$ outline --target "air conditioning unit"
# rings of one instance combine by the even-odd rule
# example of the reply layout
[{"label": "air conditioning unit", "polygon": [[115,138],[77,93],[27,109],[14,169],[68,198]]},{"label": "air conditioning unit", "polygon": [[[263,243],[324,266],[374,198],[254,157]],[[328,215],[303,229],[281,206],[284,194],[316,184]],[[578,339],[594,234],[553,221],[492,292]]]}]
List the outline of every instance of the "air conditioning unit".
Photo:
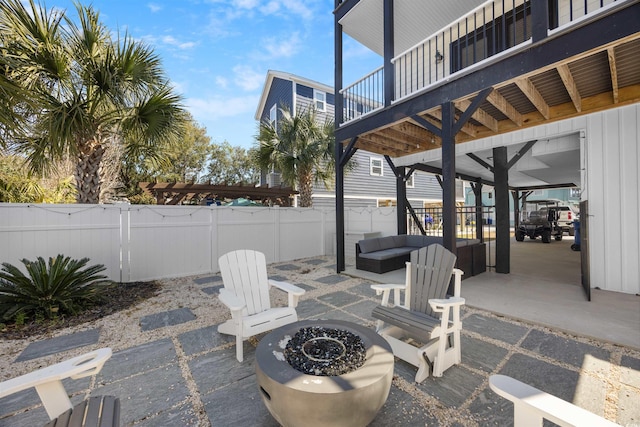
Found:
[{"label": "air conditioning unit", "polygon": [[279,187],[281,184],[281,174],[279,173],[272,172],[267,175],[267,184],[270,188],[273,187]]}]

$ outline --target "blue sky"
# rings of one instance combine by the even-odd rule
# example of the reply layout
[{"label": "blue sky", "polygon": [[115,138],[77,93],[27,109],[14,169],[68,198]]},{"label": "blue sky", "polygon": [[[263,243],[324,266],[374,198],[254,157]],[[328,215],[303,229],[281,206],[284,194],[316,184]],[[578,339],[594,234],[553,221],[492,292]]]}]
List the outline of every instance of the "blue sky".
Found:
[{"label": "blue sky", "polygon": [[[82,4],[92,4],[100,13],[102,22],[114,31],[127,32],[132,36],[149,44],[162,59],[164,67],[172,83],[183,96],[185,105],[199,123],[205,127],[213,142],[220,143],[226,141],[235,146],[252,147],[257,126],[254,116],[267,72],[271,69],[291,73],[333,86],[334,69],[333,0],[157,0],[151,1],[129,0],[82,0]],[[345,60],[354,64],[352,76],[344,76],[345,83],[350,83],[378,66],[376,56],[351,40],[345,40]],[[66,9],[71,18],[77,16],[71,0],[46,0],[46,6]]]}]

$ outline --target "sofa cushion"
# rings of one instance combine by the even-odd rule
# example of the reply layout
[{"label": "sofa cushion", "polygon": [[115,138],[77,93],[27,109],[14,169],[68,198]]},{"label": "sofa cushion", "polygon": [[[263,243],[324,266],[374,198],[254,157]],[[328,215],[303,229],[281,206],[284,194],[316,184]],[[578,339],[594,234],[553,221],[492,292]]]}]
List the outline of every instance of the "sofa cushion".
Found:
[{"label": "sofa cushion", "polygon": [[403,234],[402,235],[392,236],[394,244],[394,247],[398,248],[402,247],[407,246],[406,241],[407,235]]},{"label": "sofa cushion", "polygon": [[380,246],[380,239],[382,238],[370,238],[372,239],[368,239],[360,240],[358,243],[360,247],[361,253],[364,254],[377,251],[381,249]]},{"label": "sofa cushion", "polygon": [[377,251],[363,254],[361,253],[360,257],[363,258],[375,260],[380,261],[398,257],[410,254],[410,253],[414,248],[403,247],[405,248],[391,248]]},{"label": "sofa cushion", "polygon": [[416,248],[422,247],[423,245],[423,236],[419,235],[407,235],[405,241],[406,239],[406,246],[410,246]]},{"label": "sofa cushion", "polygon": [[389,249],[395,247],[394,236],[388,236],[386,237],[379,238],[380,251],[381,250]]}]

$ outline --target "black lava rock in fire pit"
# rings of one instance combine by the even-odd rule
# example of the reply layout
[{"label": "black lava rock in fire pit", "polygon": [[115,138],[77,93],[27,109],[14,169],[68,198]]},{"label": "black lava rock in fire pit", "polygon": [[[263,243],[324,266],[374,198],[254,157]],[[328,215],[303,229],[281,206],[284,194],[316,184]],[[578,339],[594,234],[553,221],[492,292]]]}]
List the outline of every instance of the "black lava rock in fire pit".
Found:
[{"label": "black lava rock in fire pit", "polygon": [[354,371],[364,364],[366,357],[366,349],[360,337],[353,333],[345,330],[319,327],[306,327],[299,330],[287,344],[284,353],[286,359],[290,366],[299,371],[308,375],[323,376],[338,376]]}]

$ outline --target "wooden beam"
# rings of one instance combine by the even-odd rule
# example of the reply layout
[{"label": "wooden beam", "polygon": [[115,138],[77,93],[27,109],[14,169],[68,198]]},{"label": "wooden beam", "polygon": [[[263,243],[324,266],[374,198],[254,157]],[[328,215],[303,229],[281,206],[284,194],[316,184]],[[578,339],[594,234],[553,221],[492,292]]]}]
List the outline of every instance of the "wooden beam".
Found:
[{"label": "wooden beam", "polygon": [[617,73],[617,68],[614,47],[612,46],[607,49],[611,79],[612,86],[613,90],[613,103],[616,104],[619,102],[619,93]]},{"label": "wooden beam", "polygon": [[521,114],[517,111],[515,107],[511,104],[496,90],[493,90],[487,97],[487,101],[489,102],[519,127],[523,125],[523,119]]},{"label": "wooden beam", "polygon": [[545,100],[533,84],[530,79],[526,78],[522,78],[515,81],[516,84],[527,98],[528,98],[545,119],[549,119],[549,107]]},{"label": "wooden beam", "polygon": [[581,112],[582,110],[581,96],[580,95],[578,89],[568,65],[566,63],[558,65],[557,70],[568,93],[569,94],[576,109],[576,111]]},{"label": "wooden beam", "polygon": [[[478,134],[477,133],[476,127],[468,123],[465,123],[460,130],[470,136],[474,137]],[[433,109],[428,111],[427,114],[428,114],[433,117],[440,121],[442,121],[442,113],[440,108],[436,108],[438,109]]]},{"label": "wooden beam", "polygon": [[[498,132],[498,121],[486,112],[479,107],[472,115],[471,117],[475,120],[482,124],[486,127],[495,132]],[[465,99],[453,103],[457,108],[462,111],[466,111],[469,107],[471,105],[471,101]]]}]

